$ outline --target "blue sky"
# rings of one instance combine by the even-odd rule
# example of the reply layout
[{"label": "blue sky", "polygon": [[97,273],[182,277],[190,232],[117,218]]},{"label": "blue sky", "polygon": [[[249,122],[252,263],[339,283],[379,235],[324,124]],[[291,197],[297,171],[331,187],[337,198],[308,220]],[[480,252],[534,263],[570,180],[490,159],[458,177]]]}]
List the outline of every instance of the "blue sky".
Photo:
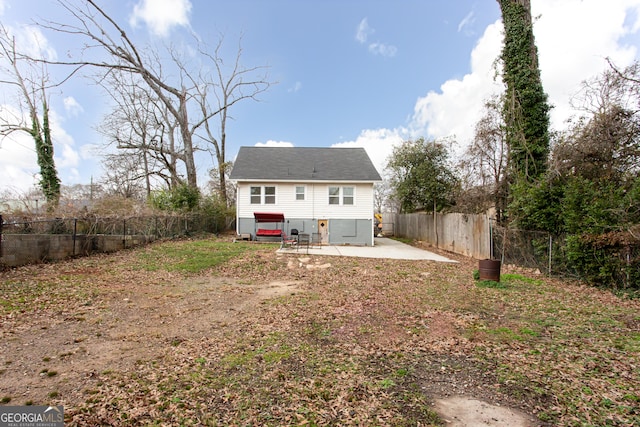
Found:
[{"label": "blue sky", "polygon": [[[267,66],[273,86],[260,96],[260,102],[245,101],[233,107],[227,131],[227,156],[232,161],[239,147],[259,144],[305,146],[364,146],[380,172],[395,145],[416,137],[454,139],[453,154],[459,154],[473,137],[474,125],[481,116],[484,99],[502,88],[494,79],[493,65],[501,49],[500,11],[496,0],[412,0],[394,1],[360,0],[249,0],[227,1],[195,0],[97,0],[140,46],[185,43],[192,33],[214,46],[222,33],[228,58],[233,60],[241,37],[242,63],[245,67]],[[539,50],[543,83],[553,105],[552,118],[553,129],[562,129],[567,118],[575,113],[568,102],[583,80],[593,77],[606,68],[605,56],[624,67],[638,58],[640,43],[640,0],[619,0],[608,2],[597,0],[532,0],[536,40]],[[88,79],[78,75],[49,94],[54,124],[55,159],[63,185],[99,181],[102,173],[98,146],[104,142],[95,129],[109,110],[109,98]],[[22,45],[33,50],[34,41],[52,57],[62,59],[77,48],[81,42],[28,25],[38,18],[69,22],[54,0],[0,0],[0,19]],[[0,191],[22,192],[34,187],[37,169],[33,144],[28,137],[15,135],[0,142]],[[14,93],[5,85],[0,85],[0,115],[17,108]],[[198,157],[199,185],[205,185],[207,170],[214,165],[209,154]],[[53,78],[61,75],[62,70],[48,69]]]}]

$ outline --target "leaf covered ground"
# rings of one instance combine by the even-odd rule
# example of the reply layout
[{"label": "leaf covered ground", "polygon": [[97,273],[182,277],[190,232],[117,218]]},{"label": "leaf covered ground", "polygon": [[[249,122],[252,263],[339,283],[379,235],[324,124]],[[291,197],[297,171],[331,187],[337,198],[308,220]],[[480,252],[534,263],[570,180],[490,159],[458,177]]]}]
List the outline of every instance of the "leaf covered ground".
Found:
[{"label": "leaf covered ground", "polygon": [[427,426],[445,423],[432,409],[435,398],[461,395],[516,408],[538,418],[538,425],[583,426],[631,426],[640,424],[640,301],[618,297],[608,292],[503,266],[501,284],[478,282],[472,277],[478,261],[447,254],[456,264],[414,261],[276,254],[277,246],[231,242],[223,237],[199,240],[165,242],[119,253],[19,268],[0,273],[0,337],[4,347],[0,357],[0,396],[3,405],[56,404],[65,406],[66,425],[211,425],[215,426],[356,425]]}]

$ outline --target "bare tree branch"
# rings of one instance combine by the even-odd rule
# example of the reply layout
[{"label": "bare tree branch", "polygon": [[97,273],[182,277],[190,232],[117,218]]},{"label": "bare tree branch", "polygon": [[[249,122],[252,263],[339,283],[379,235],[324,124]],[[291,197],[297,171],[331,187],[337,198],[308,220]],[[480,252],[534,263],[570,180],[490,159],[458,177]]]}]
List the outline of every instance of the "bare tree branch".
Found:
[{"label": "bare tree branch", "polygon": [[[229,108],[244,99],[256,100],[258,95],[268,89],[270,85],[265,76],[252,77],[264,67],[243,68],[240,63],[241,49],[239,48],[234,65],[226,75],[220,55],[222,37],[212,55],[203,45],[198,44],[199,59],[206,60],[194,68],[190,68],[180,55],[178,49],[168,48],[169,57],[179,73],[177,83],[172,84],[162,75],[162,59],[153,51],[144,52],[132,41],[121,26],[93,0],[88,0],[80,6],[73,4],[67,0],[57,0],[74,20],[73,24],[45,21],[38,24],[43,28],[85,39],[85,45],[81,52],[80,59],[65,61],[49,61],[50,64],[62,64],[74,67],[74,73],[85,66],[103,70],[98,82],[107,82],[112,74],[130,73],[138,76],[154,95],[153,99],[160,104],[163,118],[174,124],[179,134],[181,145],[180,150],[168,154],[166,145],[162,145],[162,153],[168,155],[167,159],[179,159],[185,164],[188,186],[197,187],[197,178],[194,154],[199,148],[193,140],[198,129],[205,127],[204,134],[197,137],[214,146],[219,169],[224,172],[226,135],[225,127]],[[220,118],[218,139],[209,121],[216,116]],[[91,55],[96,52],[101,53],[98,60]],[[173,138],[173,133],[164,133],[166,137]],[[146,150],[152,152],[150,143]],[[195,69],[206,70],[195,73]]]},{"label": "bare tree branch", "polygon": [[40,169],[40,185],[48,203],[48,209],[52,210],[57,207],[60,196],[60,181],[58,177],[53,155],[54,150],[49,123],[49,110],[45,83],[48,79],[48,75],[44,67],[37,77],[29,78],[22,73],[19,63],[26,63],[29,68],[34,64],[25,60],[23,55],[19,54],[15,39],[4,26],[0,24],[0,51],[8,66],[7,73],[12,77],[11,84],[19,90],[18,101],[20,108],[26,106],[30,122],[26,122],[25,116],[14,116],[16,122],[11,122],[4,116],[0,125],[0,136],[7,136],[14,132],[25,132],[33,138],[37,157],[37,162]]}]

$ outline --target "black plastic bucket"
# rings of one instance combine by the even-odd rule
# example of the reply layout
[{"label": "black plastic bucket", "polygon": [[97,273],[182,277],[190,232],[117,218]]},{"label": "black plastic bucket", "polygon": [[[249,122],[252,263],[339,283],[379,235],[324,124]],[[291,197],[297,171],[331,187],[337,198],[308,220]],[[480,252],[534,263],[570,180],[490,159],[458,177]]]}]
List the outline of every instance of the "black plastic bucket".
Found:
[{"label": "black plastic bucket", "polygon": [[496,282],[500,282],[501,260],[496,260],[487,259],[479,261],[479,276],[480,280],[491,280]]}]

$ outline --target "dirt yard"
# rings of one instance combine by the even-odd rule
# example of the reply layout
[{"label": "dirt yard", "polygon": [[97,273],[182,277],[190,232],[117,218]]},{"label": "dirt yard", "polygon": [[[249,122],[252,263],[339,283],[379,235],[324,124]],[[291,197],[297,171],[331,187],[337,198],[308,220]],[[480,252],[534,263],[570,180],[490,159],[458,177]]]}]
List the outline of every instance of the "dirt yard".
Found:
[{"label": "dirt yard", "polygon": [[[146,424],[241,425],[516,425],[507,408],[517,410],[523,425],[546,425],[538,416],[551,408],[557,413],[564,411],[550,390],[536,390],[537,377],[514,379],[500,371],[506,366],[499,359],[525,344],[518,340],[497,340],[487,331],[497,324],[512,326],[517,321],[508,302],[493,290],[486,290],[492,305],[480,298],[472,274],[477,262],[457,256],[458,264],[447,265],[428,261],[399,261],[276,254],[274,247],[254,248],[214,267],[194,274],[167,268],[174,261],[162,258],[163,245],[182,245],[186,243],[165,243],[158,246],[52,264],[25,267],[1,273],[2,289],[0,335],[3,344],[0,359],[0,395],[3,404],[63,404],[68,425],[142,425]],[[462,405],[484,422],[476,424],[464,421],[459,398],[468,403]],[[149,259],[161,267],[148,269]],[[492,347],[502,349],[491,358]]]},{"label": "dirt yard", "polygon": [[[104,288],[90,295],[78,294],[79,300],[65,300],[62,306],[46,309],[28,316],[13,313],[3,320],[2,331],[4,371],[2,375],[2,393],[15,398],[16,403],[49,401],[52,390],[62,396],[77,396],[95,378],[106,372],[133,372],[138,362],[156,358],[180,343],[206,337],[212,329],[232,331],[241,318],[250,317],[262,300],[292,293],[298,289],[295,282],[276,281],[260,285],[240,285],[235,280],[212,277],[180,279],[175,283],[150,286],[148,275],[128,277],[125,286],[118,286],[111,275],[107,274]],[[93,281],[103,274],[97,271],[75,270],[67,266],[58,273],[62,275],[91,275]],[[39,298],[45,308],[50,302],[48,293]],[[56,266],[41,266],[45,271]]]}]

